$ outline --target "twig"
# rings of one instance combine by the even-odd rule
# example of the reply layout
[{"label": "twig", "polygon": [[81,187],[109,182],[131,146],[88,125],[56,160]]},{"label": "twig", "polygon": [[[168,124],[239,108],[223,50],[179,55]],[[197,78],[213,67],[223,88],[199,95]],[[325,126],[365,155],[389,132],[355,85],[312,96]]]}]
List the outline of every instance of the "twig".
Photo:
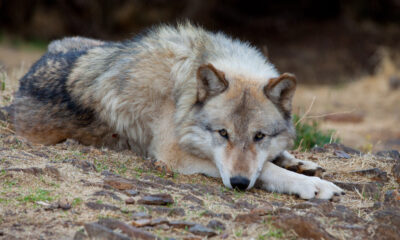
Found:
[{"label": "twig", "polygon": [[297,121],[295,125],[297,126],[307,115],[311,110],[316,98],[316,96],[314,96],[310,105],[308,109],[298,121]]},{"label": "twig", "polygon": [[341,114],[351,113],[355,111],[355,109],[348,111],[337,112],[324,114],[319,115],[315,115],[306,117],[304,117],[308,119],[315,118],[320,118],[328,116],[336,115]]}]

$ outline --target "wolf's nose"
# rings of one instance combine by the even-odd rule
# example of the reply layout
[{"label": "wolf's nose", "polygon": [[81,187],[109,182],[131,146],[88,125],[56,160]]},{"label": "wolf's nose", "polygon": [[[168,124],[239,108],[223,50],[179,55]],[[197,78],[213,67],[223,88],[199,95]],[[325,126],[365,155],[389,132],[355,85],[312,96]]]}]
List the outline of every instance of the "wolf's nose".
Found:
[{"label": "wolf's nose", "polygon": [[244,190],[248,187],[250,182],[249,179],[246,178],[241,176],[236,176],[231,178],[230,179],[230,180],[232,188],[238,188],[238,189],[243,191]]}]

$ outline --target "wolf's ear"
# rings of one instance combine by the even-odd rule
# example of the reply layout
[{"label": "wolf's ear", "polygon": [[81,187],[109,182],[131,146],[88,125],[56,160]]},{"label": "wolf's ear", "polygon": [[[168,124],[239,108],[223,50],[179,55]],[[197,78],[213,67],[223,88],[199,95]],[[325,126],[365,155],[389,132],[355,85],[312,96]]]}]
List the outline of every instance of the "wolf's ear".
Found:
[{"label": "wolf's ear", "polygon": [[211,64],[206,64],[208,65],[203,65],[198,68],[197,75],[198,89],[198,93],[197,97],[199,102],[203,102],[206,98],[217,95],[227,89],[229,84],[226,80],[223,72],[218,70]]},{"label": "wolf's ear", "polygon": [[280,108],[284,114],[285,118],[289,118],[292,109],[292,98],[293,98],[296,86],[296,79],[294,75],[289,73],[284,73],[276,78],[271,78],[268,83],[264,88],[264,92],[267,97],[276,105]]}]

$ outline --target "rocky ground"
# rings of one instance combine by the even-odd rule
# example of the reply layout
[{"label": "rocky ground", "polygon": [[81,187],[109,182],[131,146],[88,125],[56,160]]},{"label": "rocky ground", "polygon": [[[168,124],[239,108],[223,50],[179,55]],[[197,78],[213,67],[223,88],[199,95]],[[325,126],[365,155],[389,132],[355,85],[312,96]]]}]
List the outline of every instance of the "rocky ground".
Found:
[{"label": "rocky ground", "polygon": [[[154,161],[138,158],[130,151],[120,152],[83,146],[71,140],[54,146],[47,146],[32,144],[15,135],[11,127],[0,113],[0,239],[153,239],[157,238],[194,239],[212,238],[217,239],[294,239],[298,238],[321,239],[400,239],[400,157],[397,151],[365,153],[340,145],[330,144],[309,152],[292,151],[299,158],[316,162],[327,170],[321,177],[334,182],[346,190],[346,195],[337,202],[315,200],[305,201],[292,196],[267,192],[258,189],[242,192],[226,189],[220,180],[199,175],[187,176],[168,171]],[[18,86],[18,80],[40,52],[24,54],[0,46],[0,62],[2,69],[0,92],[0,106],[6,106],[12,99],[12,94]],[[308,113],[308,117],[328,111],[340,111],[327,105],[329,98],[320,102],[315,101],[313,108]],[[302,100],[299,96],[314,96],[300,87],[296,100],[306,111],[309,107],[309,99]],[[355,121],[334,121],[344,133],[357,125]],[[367,107],[359,123],[365,127],[375,120]],[[349,86],[345,92],[349,99],[357,88],[363,90],[368,80]],[[377,91],[376,97],[386,96],[389,103],[395,102],[396,93]],[[381,104],[383,110],[391,111],[394,115],[386,112],[386,120],[398,113],[388,106]],[[346,106],[345,98],[333,94],[341,106]],[[320,89],[313,94],[323,97],[326,90]],[[361,97],[353,97],[352,100],[362,101]],[[397,125],[387,123],[387,129]],[[4,52],[13,58],[4,57]],[[362,108],[362,103],[355,106]]]},{"label": "rocky ground", "polygon": [[120,152],[83,146],[72,141],[52,146],[33,145],[16,136],[4,126],[0,132],[0,239],[153,239],[157,238],[194,239],[214,238],[219,239],[289,239],[299,238],[326,239],[400,239],[400,194],[398,185],[400,180],[400,157],[397,151],[385,152],[378,155],[362,154],[340,145],[331,144],[308,153],[294,152],[297,157],[317,162],[327,169],[322,178],[333,181],[346,190],[346,195],[338,202],[315,200],[305,201],[292,196],[267,192],[256,189],[245,192],[234,191],[225,188],[220,180],[198,175],[186,176],[168,171],[154,162],[135,157],[131,152]]}]

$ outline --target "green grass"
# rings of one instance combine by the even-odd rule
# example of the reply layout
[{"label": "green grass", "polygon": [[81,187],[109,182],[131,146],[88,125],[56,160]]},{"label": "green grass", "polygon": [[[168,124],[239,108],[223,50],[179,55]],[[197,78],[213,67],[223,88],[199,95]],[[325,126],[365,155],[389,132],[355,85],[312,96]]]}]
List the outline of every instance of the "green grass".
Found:
[{"label": "green grass", "polygon": [[298,122],[300,118],[298,115],[293,115],[293,122],[295,125],[296,130],[295,149],[300,149],[304,151],[308,150],[316,146],[322,146],[329,143],[335,142],[339,142],[340,140],[336,138],[333,138],[334,130],[324,131],[320,130],[317,121],[313,121],[309,123],[307,122]]},{"label": "green grass", "polygon": [[78,205],[82,204],[83,200],[80,198],[74,198],[72,201],[72,206],[74,207]]},{"label": "green grass", "polygon": [[260,235],[259,235],[257,239],[260,240],[270,239],[271,237],[278,238],[282,238],[284,235],[282,230],[280,229],[270,229],[267,233]]},{"label": "green grass", "polygon": [[30,202],[34,203],[38,201],[47,201],[49,202],[53,200],[53,197],[50,196],[50,191],[43,189],[37,189],[35,192],[23,197],[18,198],[17,200],[21,202]]}]

